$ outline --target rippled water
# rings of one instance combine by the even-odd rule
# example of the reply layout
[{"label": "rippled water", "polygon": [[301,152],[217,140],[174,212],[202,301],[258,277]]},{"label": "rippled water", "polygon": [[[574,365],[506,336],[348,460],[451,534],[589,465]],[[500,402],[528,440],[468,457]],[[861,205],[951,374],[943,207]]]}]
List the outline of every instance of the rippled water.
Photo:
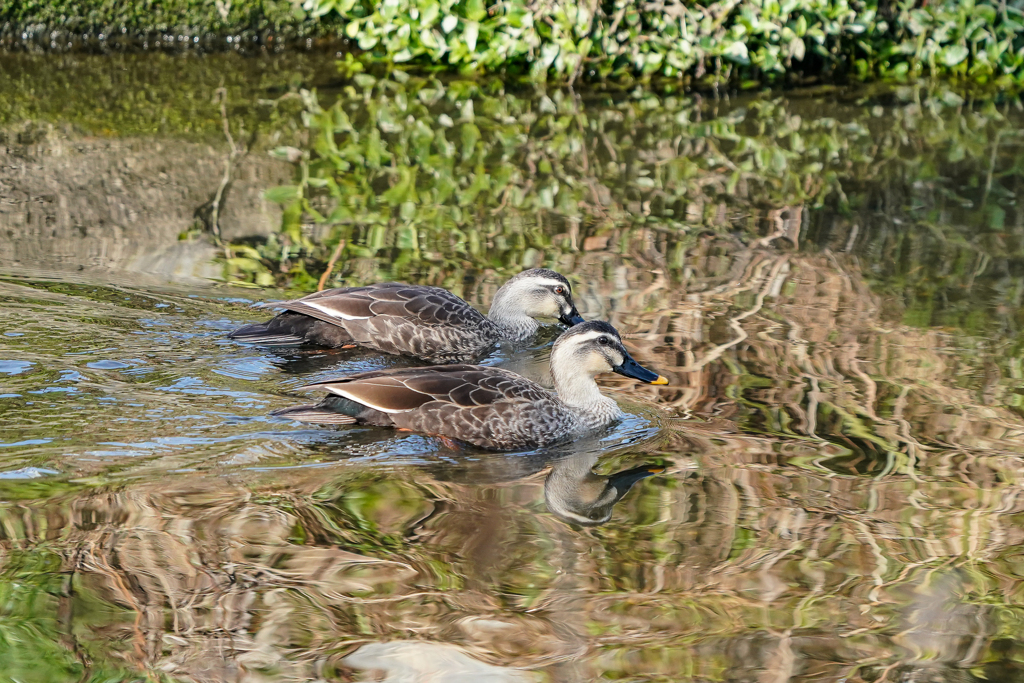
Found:
[{"label": "rippled water", "polygon": [[[464,262],[455,281],[425,249],[413,266],[385,251],[338,268],[353,280],[399,269],[407,280],[449,285],[483,308],[508,273],[540,261],[571,276],[583,316],[612,320],[640,362],[671,378],[670,387],[652,387],[611,375],[600,382],[630,416],[606,432],[559,449],[506,454],[453,446],[425,436],[361,427],[320,429],[268,417],[305,396],[299,386],[331,376],[410,362],[359,351],[260,349],[226,340],[225,332],[266,315],[249,304],[288,294],[219,283],[218,251],[205,240],[177,239],[220,166],[199,154],[209,140],[177,130],[99,143],[76,129],[6,138],[0,162],[0,229],[0,418],[0,681],[767,681],[1024,681],[1024,406],[1021,366],[1024,222],[1015,198],[1021,177],[1019,119],[1010,106],[955,102],[929,116],[899,118],[906,141],[898,174],[872,179],[853,154],[859,125],[912,108],[914,101],[883,93],[853,105],[813,93],[796,93],[780,104],[787,118],[846,107],[847,127],[837,134],[855,171],[843,203],[826,202],[790,211],[784,225],[770,206],[755,232],[667,227],[639,203],[638,218],[609,232],[564,236],[562,223],[537,228],[549,246],[496,239],[479,263]],[[232,230],[281,219],[257,197],[292,171],[260,160],[239,179]],[[488,360],[546,382],[547,355],[559,328],[551,324],[525,352],[500,349]],[[766,124],[753,103],[707,122],[746,131]],[[637,480],[602,510],[587,504],[597,490]],[[600,525],[575,525],[564,510],[593,512]],[[35,132],[43,113],[5,123]],[[939,138],[937,131],[971,131],[969,140]],[[52,187],[52,202],[30,187]],[[37,200],[61,210],[38,214]]]}]

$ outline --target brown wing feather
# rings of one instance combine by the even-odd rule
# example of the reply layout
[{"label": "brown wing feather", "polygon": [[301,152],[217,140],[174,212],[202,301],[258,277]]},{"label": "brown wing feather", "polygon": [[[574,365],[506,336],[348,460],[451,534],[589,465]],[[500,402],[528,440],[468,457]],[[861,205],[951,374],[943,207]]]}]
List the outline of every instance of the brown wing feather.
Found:
[{"label": "brown wing feather", "polygon": [[375,371],[309,385],[302,388],[320,388],[370,407],[387,412],[402,412],[414,410],[434,401],[446,403],[459,408],[472,408],[491,405],[505,401],[535,401],[551,397],[551,392],[523,377],[499,368],[467,365],[446,366]]},{"label": "brown wing feather", "polygon": [[365,292],[365,288],[353,288],[349,290],[335,290],[331,296],[316,296],[326,293],[322,292],[301,299],[270,304],[274,306],[322,320],[326,322],[338,324],[348,320],[369,318],[375,314],[371,309],[374,299]]},{"label": "brown wing feather", "polygon": [[414,321],[419,325],[483,324],[486,320],[482,314],[459,297],[443,289],[424,286],[397,285],[375,290],[368,294],[375,300],[370,307],[374,315],[394,316],[409,321]]},{"label": "brown wing feather", "polygon": [[[482,353],[500,338],[500,331],[496,325],[459,297],[440,288],[391,282],[360,287],[338,288],[312,294],[297,300],[262,304],[267,307],[283,308],[287,311],[266,325],[272,328],[279,317],[297,314],[320,321],[319,326],[308,326],[305,333],[296,335],[306,341],[336,346],[352,343],[389,353],[416,356],[432,362],[446,363],[470,359]],[[268,335],[260,329],[258,335],[246,328],[236,334],[236,338],[258,341]],[[338,329],[335,335],[324,324]]]},{"label": "brown wing feather", "polygon": [[382,377],[347,383],[337,388],[328,387],[328,390],[367,406],[386,412],[404,412],[415,409],[435,399],[431,394],[418,391],[400,379],[389,377]]},{"label": "brown wing feather", "polygon": [[[540,446],[571,438],[576,425],[575,418],[552,392],[523,377],[499,368],[468,365],[445,366],[374,371],[310,385],[304,388],[321,388],[365,407],[356,417],[357,422],[399,427],[423,433],[457,438],[486,448],[505,449]],[[301,420],[308,410],[298,412]],[[330,401],[326,398],[317,408]],[[353,414],[347,409],[341,413]]]},{"label": "brown wing feather", "polygon": [[451,324],[454,319],[464,320],[484,320],[484,316],[462,299],[447,291],[439,288],[398,283],[382,283],[363,287],[339,288],[318,292],[296,300],[272,303],[267,306],[279,307],[330,322],[352,322],[377,316],[391,316],[417,322],[421,325],[436,325]]}]

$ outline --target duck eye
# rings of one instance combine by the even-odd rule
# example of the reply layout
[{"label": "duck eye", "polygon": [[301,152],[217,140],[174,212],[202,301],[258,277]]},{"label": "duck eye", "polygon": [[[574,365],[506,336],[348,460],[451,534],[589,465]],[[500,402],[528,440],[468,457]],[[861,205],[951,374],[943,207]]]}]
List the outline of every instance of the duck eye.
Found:
[{"label": "duck eye", "polygon": [[553,289],[554,293],[558,295],[563,295],[565,294],[565,290],[563,287],[559,286]]},{"label": "duck eye", "polygon": [[601,337],[597,340],[599,344],[604,345],[608,345],[611,341],[606,337]]}]

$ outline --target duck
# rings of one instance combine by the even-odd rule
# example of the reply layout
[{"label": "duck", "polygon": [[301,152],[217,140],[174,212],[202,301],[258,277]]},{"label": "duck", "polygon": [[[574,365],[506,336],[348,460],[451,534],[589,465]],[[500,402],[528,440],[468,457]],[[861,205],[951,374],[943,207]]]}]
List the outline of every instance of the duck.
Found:
[{"label": "duck", "polygon": [[605,476],[592,472],[600,456],[595,451],[572,454],[554,461],[550,472],[544,481],[544,495],[548,510],[563,521],[583,526],[596,526],[609,522],[614,507],[630,490],[634,484],[642,479],[664,472],[664,467],[651,463]]},{"label": "duck", "polygon": [[627,351],[616,328],[604,321],[588,321],[572,326],[557,338],[550,354],[550,371],[554,392],[516,373],[497,367],[461,364],[376,370],[310,384],[300,389],[320,389],[329,393],[318,403],[277,410],[273,415],[303,422],[329,424],[360,424],[395,428],[461,441],[490,450],[516,450],[543,447],[570,440],[602,429],[625,416],[615,401],[601,393],[594,377],[611,371],[649,384],[666,385],[668,380],[637,363]]},{"label": "duck", "polygon": [[230,333],[228,337],[240,342],[274,346],[311,345],[348,348],[363,347],[386,353],[413,357],[435,364],[466,363],[479,358],[501,341],[523,342],[533,337],[541,324],[535,318],[556,318],[568,327],[583,321],[573,301],[571,286],[566,278],[553,270],[536,268],[520,272],[505,283],[496,293],[486,317],[463,299],[442,288],[393,282],[327,290],[289,301],[264,303],[258,306],[286,309],[266,323],[249,324]]}]

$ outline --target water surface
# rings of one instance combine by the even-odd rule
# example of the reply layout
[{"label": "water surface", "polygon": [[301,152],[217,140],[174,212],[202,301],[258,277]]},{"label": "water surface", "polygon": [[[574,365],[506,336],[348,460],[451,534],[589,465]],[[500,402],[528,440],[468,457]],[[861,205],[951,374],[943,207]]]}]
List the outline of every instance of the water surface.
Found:
[{"label": "water surface", "polygon": [[[670,150],[689,149],[698,168],[665,190],[602,171],[594,191],[608,200],[576,208],[539,198],[540,181],[495,213],[500,194],[464,204],[457,194],[436,211],[488,216],[475,251],[420,224],[409,243],[406,218],[344,233],[359,249],[336,267],[341,282],[391,278],[449,286],[484,309],[501,281],[524,266],[549,265],[571,277],[583,315],[613,321],[638,360],[672,379],[669,387],[644,386],[613,375],[600,380],[630,416],[607,432],[551,452],[489,453],[418,435],[360,427],[318,429],[268,417],[271,411],[307,398],[297,387],[320,378],[409,362],[362,352],[264,349],[234,344],[224,334],[265,314],[248,304],[289,293],[228,285],[219,249],[191,223],[222,168],[210,63],[202,63],[167,106],[207,112],[214,122],[201,130],[126,128],[98,141],[71,101],[17,112],[6,118],[0,180],[13,198],[0,214],[0,577],[0,681],[333,681],[1022,680],[1024,390],[1021,381],[1024,220],[1016,199],[1021,177],[1021,118],[1010,102],[978,101],[926,90],[733,95],[729,101],[661,93],[591,93],[572,104],[596,126],[576,138],[593,163],[632,145],[639,163],[671,168]],[[259,246],[289,218],[259,193],[293,179],[294,165],[261,154],[284,139],[306,151],[315,145],[292,118],[270,116],[257,101],[281,94],[248,64],[226,73],[242,119],[259,132],[239,178],[226,239]],[[585,483],[646,465],[664,470],[636,482],[597,525],[579,525],[559,512]],[[554,323],[524,352],[499,349],[488,361],[543,379]],[[511,92],[473,101],[482,113],[497,99],[511,108],[563,106],[564,94]],[[739,187],[716,182],[757,143],[766,150]],[[293,65],[294,87],[318,85],[345,102],[344,83]],[[608,126],[644,110],[627,143]],[[823,167],[786,175],[803,156],[822,153]],[[128,65],[122,86],[135,93],[146,72]],[[551,132],[533,127],[521,144],[538,146]],[[829,191],[787,184],[818,175]],[[420,179],[418,202],[428,208],[432,180]],[[330,243],[332,232],[309,225],[306,235]],[[785,168],[772,168],[774,148],[787,152]],[[477,117],[484,145],[497,134]],[[262,252],[273,282],[286,281]],[[730,140],[710,162],[709,144]]]}]

